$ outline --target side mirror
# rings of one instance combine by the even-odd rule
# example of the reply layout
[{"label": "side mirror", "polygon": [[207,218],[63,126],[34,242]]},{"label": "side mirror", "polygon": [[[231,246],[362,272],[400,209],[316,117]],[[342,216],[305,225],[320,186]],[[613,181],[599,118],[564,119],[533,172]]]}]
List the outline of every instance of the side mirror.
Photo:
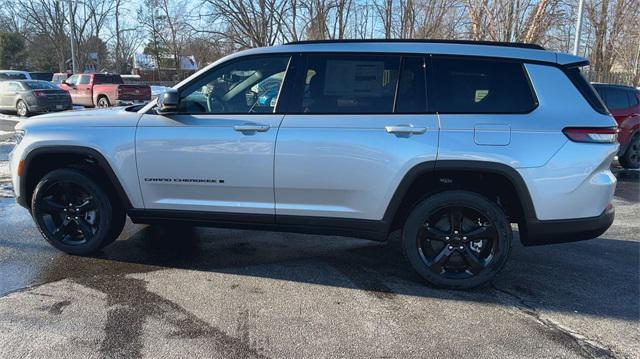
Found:
[{"label": "side mirror", "polygon": [[176,112],[178,108],[179,100],[179,95],[177,90],[171,88],[166,90],[162,95],[158,97],[158,101],[157,112],[160,114],[167,114]]}]

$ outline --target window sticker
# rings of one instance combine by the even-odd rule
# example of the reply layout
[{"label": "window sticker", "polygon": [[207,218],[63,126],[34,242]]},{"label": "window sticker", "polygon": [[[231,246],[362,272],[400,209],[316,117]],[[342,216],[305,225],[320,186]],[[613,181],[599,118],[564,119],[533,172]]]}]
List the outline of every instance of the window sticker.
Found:
[{"label": "window sticker", "polygon": [[380,61],[356,61],[334,60],[328,60],[326,66],[324,93],[327,96],[352,97],[378,97],[383,95],[383,84],[384,62]]},{"label": "window sticker", "polygon": [[487,89],[479,89],[475,91],[475,101],[476,103],[480,102],[489,94],[489,90]]}]

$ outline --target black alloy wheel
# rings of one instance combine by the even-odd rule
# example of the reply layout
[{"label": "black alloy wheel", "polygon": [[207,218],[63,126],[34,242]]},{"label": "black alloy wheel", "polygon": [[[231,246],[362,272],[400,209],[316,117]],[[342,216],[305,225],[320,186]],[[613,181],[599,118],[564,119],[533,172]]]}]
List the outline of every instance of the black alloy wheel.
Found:
[{"label": "black alloy wheel", "polygon": [[122,230],[124,225],[125,215],[118,205],[111,200],[103,188],[84,172],[73,169],[59,169],[51,172],[43,177],[34,190],[32,201],[32,215],[45,239],[55,247],[70,254],[85,255],[96,251],[115,240]]},{"label": "black alloy wheel", "polygon": [[512,236],[510,224],[501,208],[481,195],[464,191],[449,191],[437,194],[421,202],[410,215],[403,231],[403,248],[407,257],[416,271],[428,281],[437,286],[455,289],[462,289],[474,287],[484,284],[491,280],[503,266],[509,254]]},{"label": "black alloy wheel", "polygon": [[417,239],[421,258],[428,267],[437,274],[449,278],[469,278],[485,269],[492,260],[497,250],[499,250],[498,235],[494,223],[481,212],[471,208],[456,206],[446,206],[429,215],[418,234]]}]

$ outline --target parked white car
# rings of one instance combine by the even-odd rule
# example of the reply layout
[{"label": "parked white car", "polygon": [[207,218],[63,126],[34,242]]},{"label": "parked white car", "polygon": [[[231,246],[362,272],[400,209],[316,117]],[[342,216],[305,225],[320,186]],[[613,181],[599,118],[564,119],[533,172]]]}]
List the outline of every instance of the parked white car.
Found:
[{"label": "parked white car", "polygon": [[31,80],[32,78],[29,72],[24,71],[12,70],[0,70],[0,81],[9,80]]}]

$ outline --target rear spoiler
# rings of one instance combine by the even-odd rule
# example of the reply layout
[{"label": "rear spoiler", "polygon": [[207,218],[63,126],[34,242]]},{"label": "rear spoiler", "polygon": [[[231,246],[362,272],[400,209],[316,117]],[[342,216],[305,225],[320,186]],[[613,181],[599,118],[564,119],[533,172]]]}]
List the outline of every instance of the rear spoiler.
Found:
[{"label": "rear spoiler", "polygon": [[573,55],[564,53],[556,53],[556,62],[560,65],[564,67],[571,68],[587,66],[589,65],[589,60],[583,57]]}]

